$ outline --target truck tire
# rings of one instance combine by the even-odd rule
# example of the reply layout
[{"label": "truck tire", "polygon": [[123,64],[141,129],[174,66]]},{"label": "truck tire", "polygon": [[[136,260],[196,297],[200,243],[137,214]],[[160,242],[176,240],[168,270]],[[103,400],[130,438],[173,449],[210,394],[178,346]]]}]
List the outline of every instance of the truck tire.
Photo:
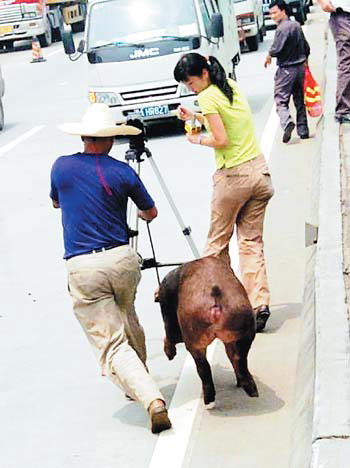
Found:
[{"label": "truck tire", "polygon": [[2,101],[0,98],[0,131],[3,130],[4,126],[4,111]]},{"label": "truck tire", "polygon": [[4,46],[7,51],[12,50],[14,46],[14,42],[13,40],[9,40],[8,42],[7,40],[4,44]]},{"label": "truck tire", "polygon": [[247,36],[246,41],[249,51],[256,51],[258,50],[259,38],[259,34],[256,34],[258,35],[248,37]]},{"label": "truck tire", "polygon": [[304,12],[302,8],[300,8],[294,16],[296,21],[299,22],[300,25],[304,25],[305,21],[305,16]]},{"label": "truck tire", "polygon": [[72,32],[75,33],[84,32],[85,26],[85,20],[74,23],[71,24]]},{"label": "truck tire", "polygon": [[57,42],[61,41],[61,33],[60,28],[54,28],[56,29],[52,29],[52,40],[53,42]]},{"label": "truck tire", "polygon": [[[263,42],[264,40],[264,26],[260,26],[262,27],[259,29],[258,30],[259,42]],[[258,28],[259,28],[259,24],[258,23]]]},{"label": "truck tire", "polygon": [[39,35],[38,37],[40,44],[41,47],[47,47],[51,45],[52,41],[52,32],[50,22],[47,18],[46,27],[46,29],[44,34]]}]

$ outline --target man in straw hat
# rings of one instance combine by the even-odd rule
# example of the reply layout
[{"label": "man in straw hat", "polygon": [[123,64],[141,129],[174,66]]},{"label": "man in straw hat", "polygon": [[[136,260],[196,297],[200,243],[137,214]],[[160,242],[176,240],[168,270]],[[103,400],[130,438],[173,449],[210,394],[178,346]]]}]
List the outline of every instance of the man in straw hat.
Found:
[{"label": "man in straw hat", "polygon": [[81,123],[69,123],[59,126],[64,132],[74,135],[80,135],[84,144],[84,152],[58,158],[52,167],[50,196],[55,208],[61,208],[65,250],[64,258],[67,266],[69,290],[72,298],[74,311],[102,367],[102,375],[106,375],[129,396],[142,404],[150,415],[152,433],[158,433],[171,427],[163,397],[147,370],[145,337],[134,308],[134,303],[137,286],[140,280],[140,268],[137,254],[129,245],[126,211],[128,198],[132,199],[139,209],[139,217],[149,222],[157,216],[157,208],[135,171],[125,163],[114,159],[108,155],[116,135],[135,135],[140,133],[140,129],[125,125],[116,125],[108,106],[104,104],[92,104],[85,113]]}]

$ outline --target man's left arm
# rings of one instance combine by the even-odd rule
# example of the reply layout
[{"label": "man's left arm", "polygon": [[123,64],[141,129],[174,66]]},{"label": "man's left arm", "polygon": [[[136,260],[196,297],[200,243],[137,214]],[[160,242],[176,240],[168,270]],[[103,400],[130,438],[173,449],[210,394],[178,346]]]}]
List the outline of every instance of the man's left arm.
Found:
[{"label": "man's left arm", "polygon": [[146,188],[139,177],[133,169],[131,172],[132,181],[131,184],[131,190],[129,196],[139,209],[139,217],[146,221],[152,221],[158,215],[158,211],[152,198],[149,194]]}]

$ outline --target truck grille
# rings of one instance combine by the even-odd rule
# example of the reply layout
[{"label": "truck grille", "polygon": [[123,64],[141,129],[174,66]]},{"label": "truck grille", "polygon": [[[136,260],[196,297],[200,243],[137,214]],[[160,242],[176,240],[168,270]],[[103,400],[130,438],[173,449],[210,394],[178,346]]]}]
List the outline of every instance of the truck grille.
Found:
[{"label": "truck grille", "polygon": [[177,92],[178,85],[171,85],[173,86],[160,87],[134,91],[122,92],[121,96],[124,102],[131,102],[131,101],[135,103],[140,102],[144,102],[150,100],[155,101],[173,97]]},{"label": "truck grille", "polygon": [[2,1],[0,4],[0,24],[5,23],[18,21],[22,19],[22,16],[21,9],[20,5],[1,5]]}]

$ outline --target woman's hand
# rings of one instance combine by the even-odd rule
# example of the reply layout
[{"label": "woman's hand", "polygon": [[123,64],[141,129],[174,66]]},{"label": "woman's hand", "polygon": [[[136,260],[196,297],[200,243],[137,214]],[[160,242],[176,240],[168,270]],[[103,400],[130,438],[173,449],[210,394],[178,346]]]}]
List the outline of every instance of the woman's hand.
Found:
[{"label": "woman's hand", "polygon": [[188,141],[193,144],[200,144],[201,142],[201,138],[202,138],[201,134],[186,134]]},{"label": "woman's hand", "polygon": [[178,106],[177,111],[179,119],[180,119],[184,121],[193,119],[194,115],[193,112],[182,106]]}]

